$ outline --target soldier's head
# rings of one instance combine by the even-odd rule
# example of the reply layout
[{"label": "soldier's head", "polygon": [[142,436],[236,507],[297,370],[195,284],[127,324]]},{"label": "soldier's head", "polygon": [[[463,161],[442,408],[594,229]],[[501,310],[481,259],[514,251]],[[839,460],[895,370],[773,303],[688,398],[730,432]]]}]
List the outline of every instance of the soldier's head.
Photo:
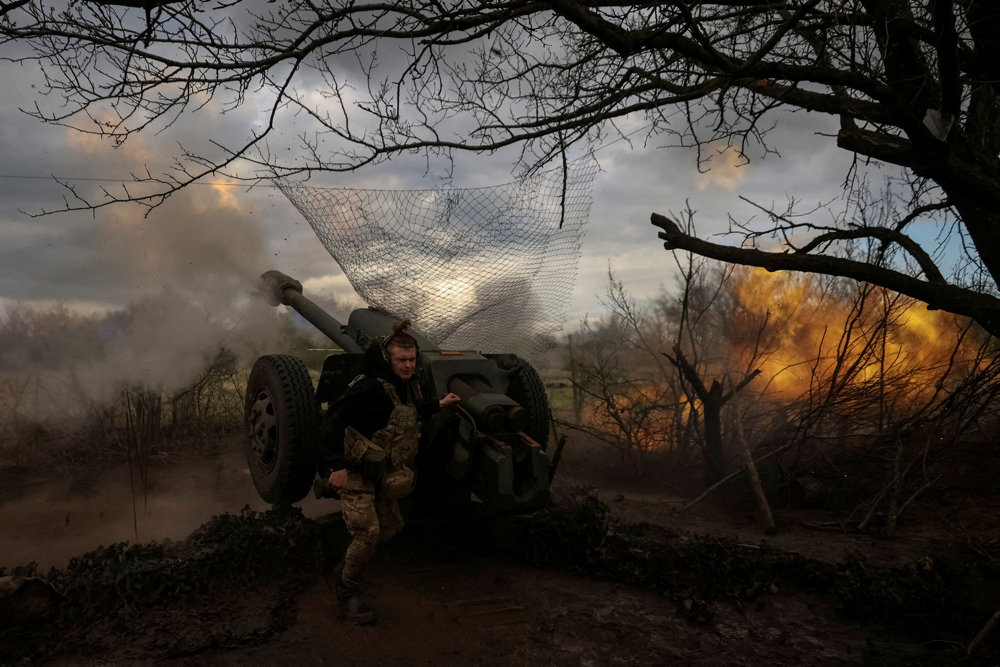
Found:
[{"label": "soldier's head", "polygon": [[406,331],[410,324],[410,320],[403,320],[393,325],[393,333],[388,337],[383,345],[385,356],[394,374],[402,380],[408,380],[412,378],[416,369],[418,353],[418,345],[416,339]]}]

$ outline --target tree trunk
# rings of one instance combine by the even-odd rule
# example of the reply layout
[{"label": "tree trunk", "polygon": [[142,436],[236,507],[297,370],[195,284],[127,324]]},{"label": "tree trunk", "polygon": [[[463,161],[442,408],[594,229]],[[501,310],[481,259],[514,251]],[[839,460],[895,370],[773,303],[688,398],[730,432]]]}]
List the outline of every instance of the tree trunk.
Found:
[{"label": "tree trunk", "polygon": [[983,264],[993,278],[992,288],[1000,284],[1000,212],[991,208],[964,201],[956,203],[955,207],[962,218],[970,237]]},{"label": "tree trunk", "polygon": [[705,469],[704,474],[706,487],[711,486],[720,480],[725,476],[721,420],[721,411],[723,403],[722,386],[718,381],[714,380],[707,394],[701,397],[703,404],[704,428],[705,439],[704,454]]}]

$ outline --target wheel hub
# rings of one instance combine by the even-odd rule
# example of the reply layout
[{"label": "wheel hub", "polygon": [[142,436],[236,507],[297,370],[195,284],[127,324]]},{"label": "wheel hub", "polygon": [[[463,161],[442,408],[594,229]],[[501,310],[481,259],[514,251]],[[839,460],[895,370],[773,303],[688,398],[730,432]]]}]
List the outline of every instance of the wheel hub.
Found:
[{"label": "wheel hub", "polygon": [[269,470],[274,467],[276,459],[278,438],[277,437],[277,421],[274,404],[271,396],[265,389],[261,389],[256,396],[249,415],[249,426],[251,447],[262,468]]}]

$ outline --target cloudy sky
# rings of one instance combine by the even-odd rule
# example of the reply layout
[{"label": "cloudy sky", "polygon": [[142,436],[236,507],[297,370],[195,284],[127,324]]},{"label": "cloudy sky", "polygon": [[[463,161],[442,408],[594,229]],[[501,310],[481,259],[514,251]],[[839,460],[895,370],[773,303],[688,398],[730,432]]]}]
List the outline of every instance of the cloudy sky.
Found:
[{"label": "cloudy sky", "polygon": [[[88,212],[31,217],[41,211],[59,208],[69,193],[52,180],[52,175],[73,182],[82,191],[122,187],[115,179],[129,179],[129,172],[161,168],[176,151],[176,142],[195,141],[206,131],[223,138],[244,139],[258,118],[252,100],[227,116],[204,112],[195,119],[183,119],[168,131],[136,137],[119,148],[64,127],[43,124],[18,110],[35,104],[40,78],[32,67],[0,63],[4,92],[0,100],[0,308],[61,304],[84,312],[119,308],[169,292],[176,295],[215,294],[219,300],[232,300],[264,270],[277,269],[303,280],[308,295],[336,298],[345,308],[359,303],[340,270],[316,238],[308,224],[276,188],[265,185],[249,189],[209,181],[190,188],[147,215],[137,207],[120,206]],[[568,308],[567,328],[573,330],[584,315],[599,316],[609,265],[636,297],[650,296],[671,283],[672,261],[649,222],[650,212],[678,212],[688,202],[695,211],[699,234],[704,237],[725,229],[728,215],[744,219],[753,213],[740,199],[741,195],[761,203],[782,205],[793,194],[807,207],[836,197],[850,157],[817,133],[833,129],[822,117],[801,113],[786,116],[772,135],[772,147],[781,152],[737,168],[725,153],[714,160],[708,173],[698,173],[693,150],[645,145],[643,132],[635,133],[632,144],[619,140],[598,147],[595,155],[600,164],[574,292]],[[440,185],[439,177],[424,174],[424,163],[400,160],[351,174],[318,179],[317,184],[346,187],[417,188]],[[462,156],[452,184],[461,188],[509,182],[513,163],[509,156]],[[642,128],[640,120],[624,128]]]}]

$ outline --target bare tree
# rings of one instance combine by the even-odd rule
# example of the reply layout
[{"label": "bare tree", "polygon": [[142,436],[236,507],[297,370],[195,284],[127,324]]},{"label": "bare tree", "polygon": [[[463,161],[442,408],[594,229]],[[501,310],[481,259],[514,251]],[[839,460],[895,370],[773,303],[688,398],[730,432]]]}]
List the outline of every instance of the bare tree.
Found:
[{"label": "bare tree", "polygon": [[690,387],[691,394],[695,397],[701,408],[704,424],[705,482],[708,487],[724,478],[725,471],[723,452],[722,408],[737,393],[753,380],[760,373],[759,369],[750,372],[735,386],[726,391],[725,384],[717,379],[713,379],[710,386],[706,387],[704,381],[677,346],[674,351],[674,356],[664,355],[678,368]]},{"label": "bare tree", "polygon": [[[940,505],[943,491],[961,494],[971,472],[990,451],[1000,393],[998,343],[965,318],[926,312],[915,300],[869,284],[821,276],[770,275],[756,270],[710,271],[688,253],[674,254],[681,266],[697,267],[682,276],[676,292],[649,303],[637,303],[611,274],[606,302],[610,317],[582,331],[578,357],[588,408],[585,430],[615,447],[639,469],[654,445],[689,479],[691,452],[702,451],[704,471],[715,483],[686,506],[691,507],[745,471],[766,528],[775,524],[769,503],[822,504],[841,514],[831,525],[889,536],[924,501]],[[699,449],[685,449],[687,442],[695,442]]]},{"label": "bare tree", "polygon": [[214,359],[191,385],[173,394],[170,398],[170,419],[173,429],[173,436],[194,434],[208,440],[225,432],[238,430],[242,423],[243,415],[242,395],[246,381],[245,372],[239,370],[236,357],[229,349],[221,348],[216,354]]},{"label": "bare tree", "polygon": [[[714,265],[692,255],[677,255],[680,274],[677,296],[663,295],[652,304],[639,304],[609,269],[607,295],[603,302],[609,316],[595,324],[585,320],[577,356],[577,381],[589,410],[581,429],[618,449],[639,473],[649,453],[658,452],[672,469],[688,464],[696,447],[701,453],[706,487],[724,478],[725,459],[723,407],[761,372],[750,366],[762,356],[758,344],[738,359],[732,359],[734,347],[746,352],[744,346],[737,345],[729,319],[735,305],[729,295],[731,270]],[[739,331],[760,339],[767,327],[767,316],[752,323],[753,332]]]},{"label": "bare tree", "polygon": [[[0,5],[0,39],[34,48],[27,56],[15,45],[10,58],[41,63],[51,104],[30,109],[38,118],[123,142],[137,132],[164,130],[183,114],[233,109],[252,97],[263,110],[260,125],[241,140],[180,148],[174,172],[134,175],[152,187],[105,191],[99,200],[67,198],[66,209],[91,208],[125,200],[155,206],[172,193],[203,176],[218,173],[248,179],[350,170],[405,152],[421,152],[429,157],[454,150],[489,151],[520,144],[524,168],[538,167],[573,145],[617,133],[616,119],[644,116],[650,136],[668,143],[701,147],[721,139],[741,152],[764,139],[783,109],[805,110],[838,120],[837,145],[865,161],[898,166],[902,175],[894,188],[897,214],[883,224],[870,224],[857,214],[828,225],[769,209],[768,222],[736,230],[747,242],[775,234],[789,252],[763,253],[755,248],[709,244],[654,216],[667,244],[727,261],[781,269],[823,272],[872,282],[974,319],[994,335],[1000,333],[1000,301],[995,296],[1000,267],[1000,5],[992,0],[733,0],[642,3],[572,0],[439,3],[431,0],[376,4],[329,0],[262,3],[249,0],[215,3],[202,0],[92,0],[51,4],[13,0]],[[908,231],[922,219],[955,224],[950,241],[971,263],[965,272],[947,277]],[[900,247],[911,260],[909,267],[883,265],[878,248]],[[866,243],[875,253],[859,260],[846,257],[846,244]],[[293,127],[298,150],[285,152],[278,135]]]},{"label": "bare tree", "polygon": [[663,455],[672,468],[684,464],[687,457],[686,443],[677,441],[678,432],[684,429],[685,421],[676,383],[671,373],[664,377],[662,364],[655,348],[664,332],[649,324],[621,283],[609,271],[608,317],[597,322],[584,321],[576,354],[576,386],[580,390],[586,411],[581,423],[571,426],[587,433],[618,451],[623,462],[627,463],[634,474],[641,474],[650,454],[655,452]]},{"label": "bare tree", "polygon": [[[676,370],[687,405],[693,419],[701,422],[705,485],[710,487],[725,477],[725,464],[722,411],[724,406],[761,372],[752,366],[759,360],[761,338],[767,328],[767,315],[751,324],[752,331],[736,331],[729,321],[738,300],[731,298],[731,266],[720,270],[690,253],[673,253],[680,275],[680,291],[675,310],[677,324],[672,345],[666,350],[661,349],[661,354]],[[756,340],[748,346],[753,349],[745,360],[747,365],[738,380],[729,377],[741,360],[731,360],[730,350],[737,342],[737,336],[749,334]],[[686,227],[693,230],[693,211],[689,208],[685,213]],[[717,375],[706,385],[707,377]]]}]

